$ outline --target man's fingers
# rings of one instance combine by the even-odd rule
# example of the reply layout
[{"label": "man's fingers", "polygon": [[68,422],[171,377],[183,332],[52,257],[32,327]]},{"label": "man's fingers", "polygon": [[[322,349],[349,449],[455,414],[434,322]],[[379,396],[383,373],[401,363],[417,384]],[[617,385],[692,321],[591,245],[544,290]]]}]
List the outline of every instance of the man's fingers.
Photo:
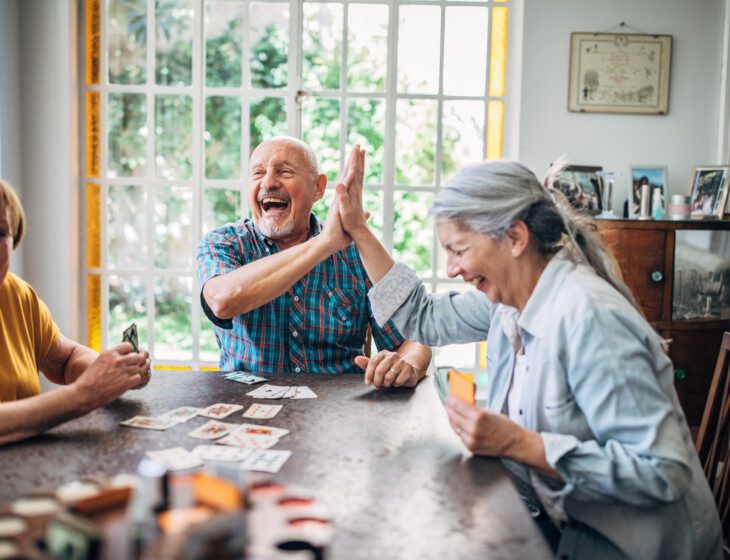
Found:
[{"label": "man's fingers", "polygon": [[364,370],[366,370],[369,362],[370,360],[371,359],[365,356],[357,356],[353,359],[356,365]]}]

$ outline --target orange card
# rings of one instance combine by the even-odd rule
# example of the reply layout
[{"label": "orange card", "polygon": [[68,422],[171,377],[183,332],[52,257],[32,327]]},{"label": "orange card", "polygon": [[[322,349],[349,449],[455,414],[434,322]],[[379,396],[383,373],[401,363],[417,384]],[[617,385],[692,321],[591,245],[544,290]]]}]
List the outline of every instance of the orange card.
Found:
[{"label": "orange card", "polygon": [[474,396],[475,392],[475,388],[473,375],[461,373],[452,369],[449,372],[449,376],[450,393],[461,400],[469,404],[474,404],[475,402]]}]

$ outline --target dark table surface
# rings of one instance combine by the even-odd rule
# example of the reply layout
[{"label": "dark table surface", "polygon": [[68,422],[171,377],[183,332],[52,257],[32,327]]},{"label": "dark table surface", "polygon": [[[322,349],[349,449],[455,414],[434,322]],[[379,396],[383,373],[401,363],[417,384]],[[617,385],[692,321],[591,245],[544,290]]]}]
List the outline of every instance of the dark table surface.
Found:
[{"label": "dark table surface", "polygon": [[274,478],[280,482],[306,488],[328,509],[336,525],[332,559],[550,558],[550,553],[499,460],[471,456],[451,429],[430,377],[414,389],[377,391],[363,385],[362,376],[279,376],[272,383],[307,385],[317,393],[318,399],[264,401],[245,396],[253,387],[226,380],[217,372],[156,372],[148,386],[82,418],[67,423],[33,439],[0,448],[0,500],[7,500],[53,488],[63,483],[87,476],[107,477],[122,472],[133,472],[147,450],[181,446],[189,449],[212,442],[190,438],[186,434],[209,419],[198,417],[162,432],[123,427],[117,423],[135,415],[155,416],[179,406],[203,407],[218,402],[241,404],[245,409],[254,402],[283,404],[283,410],[272,420],[247,420],[238,412],[222,420],[235,423],[251,422],[291,429],[274,449],[291,449],[293,454]]}]

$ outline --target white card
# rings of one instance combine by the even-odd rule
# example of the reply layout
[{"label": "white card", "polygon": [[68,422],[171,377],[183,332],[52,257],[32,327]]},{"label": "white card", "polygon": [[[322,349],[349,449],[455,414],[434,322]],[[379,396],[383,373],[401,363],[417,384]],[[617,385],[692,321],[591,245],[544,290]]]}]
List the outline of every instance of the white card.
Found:
[{"label": "white card", "polygon": [[157,418],[164,419],[169,418],[175,420],[179,422],[185,422],[197,416],[201,409],[193,407],[180,407],[162,414]]},{"label": "white card", "polygon": [[289,390],[289,386],[280,386],[268,384],[265,384],[250,392],[246,395],[254,398],[269,399],[276,399],[280,398]]},{"label": "white card", "polygon": [[218,444],[256,449],[267,449],[275,445],[279,442],[278,438],[272,436],[232,433],[217,441]]},{"label": "white card", "polygon": [[245,459],[241,465],[241,469],[274,473],[278,472],[282,465],[287,461],[291,454],[291,451],[285,450],[255,450]]},{"label": "white card", "polygon": [[279,428],[268,426],[244,423],[240,425],[231,432],[232,434],[241,435],[247,435],[259,437],[266,436],[274,437],[278,439],[286,435],[290,432],[288,429]]},{"label": "white card", "polygon": [[154,451],[149,451],[146,453],[148,457],[161,463],[169,470],[184,470],[198,467],[203,465],[203,461],[197,456],[193,454],[189,451],[181,447],[176,447],[167,449]]},{"label": "white card", "polygon": [[233,404],[221,403],[217,403],[206,408],[198,413],[201,416],[217,419],[223,418],[237,411],[241,410],[244,406]]},{"label": "white card", "polygon": [[201,426],[190,432],[187,434],[191,437],[199,439],[216,439],[226,435],[238,425],[233,424],[218,422],[214,420],[210,420]]},{"label": "white card", "polygon": [[169,418],[157,418],[145,416],[135,416],[120,423],[121,425],[138,428],[158,430],[165,430],[177,424],[177,420]]},{"label": "white card", "polygon": [[269,380],[264,377],[258,376],[252,373],[244,372],[233,372],[225,375],[224,377],[230,380],[250,385],[262,382]]},{"label": "white card", "polygon": [[288,399],[293,398],[296,394],[297,387],[295,386],[291,386],[287,388],[287,389],[281,397],[281,398],[286,399]]},{"label": "white card", "polygon": [[296,386],[296,394],[290,398],[295,399],[306,399],[317,398],[317,395],[309,387],[305,386]]},{"label": "white card", "polygon": [[262,419],[270,419],[276,416],[277,413],[282,409],[283,405],[270,405],[259,403],[255,403],[243,413],[243,418]]},{"label": "white card", "polygon": [[252,452],[251,448],[225,446],[221,445],[199,445],[192,450],[192,454],[198,457],[204,461],[242,461]]}]

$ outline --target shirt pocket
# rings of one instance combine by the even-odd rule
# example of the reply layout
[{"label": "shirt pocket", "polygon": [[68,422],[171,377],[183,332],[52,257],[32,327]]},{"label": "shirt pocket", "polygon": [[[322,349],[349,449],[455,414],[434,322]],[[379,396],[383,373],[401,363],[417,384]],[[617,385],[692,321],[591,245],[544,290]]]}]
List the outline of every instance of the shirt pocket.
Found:
[{"label": "shirt pocket", "polygon": [[324,303],[323,308],[329,323],[340,326],[332,329],[337,333],[338,341],[347,339],[353,336],[359,336],[362,329],[364,339],[364,327],[363,322],[365,295],[359,290],[352,288],[324,285]]}]

